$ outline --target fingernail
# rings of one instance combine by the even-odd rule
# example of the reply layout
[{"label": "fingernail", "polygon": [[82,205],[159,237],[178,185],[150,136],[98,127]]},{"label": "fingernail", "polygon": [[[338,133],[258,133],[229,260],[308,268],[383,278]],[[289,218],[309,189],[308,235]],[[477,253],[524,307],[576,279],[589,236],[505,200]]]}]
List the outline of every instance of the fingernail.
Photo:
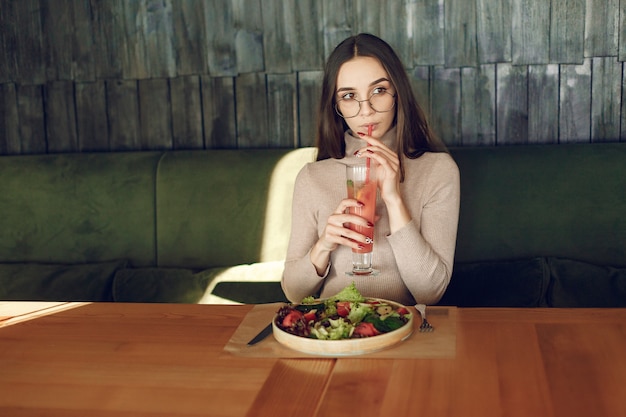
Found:
[{"label": "fingernail", "polygon": [[368,227],[374,227],[374,224],[370,222],[367,223]]}]

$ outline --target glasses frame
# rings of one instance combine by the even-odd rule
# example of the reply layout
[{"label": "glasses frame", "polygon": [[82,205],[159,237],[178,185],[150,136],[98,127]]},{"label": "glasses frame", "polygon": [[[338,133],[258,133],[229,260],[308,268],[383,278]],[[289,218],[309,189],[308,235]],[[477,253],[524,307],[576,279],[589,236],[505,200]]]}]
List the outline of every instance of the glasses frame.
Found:
[{"label": "glasses frame", "polygon": [[[368,99],[361,100],[353,99],[355,98],[337,100],[334,106],[335,111],[341,118],[347,119],[356,117],[360,114],[361,110],[361,103],[368,102],[370,107],[377,113],[385,113],[393,110],[395,106],[396,102],[395,97],[396,99],[396,94],[393,94],[388,91],[383,91],[385,92],[375,94],[371,94]],[[387,94],[391,95],[393,99],[391,108],[389,110],[383,111],[376,110],[372,105],[371,101],[372,97],[382,94]],[[356,101],[359,107],[357,113],[353,116],[344,116],[340,111],[338,107],[341,101]]]}]

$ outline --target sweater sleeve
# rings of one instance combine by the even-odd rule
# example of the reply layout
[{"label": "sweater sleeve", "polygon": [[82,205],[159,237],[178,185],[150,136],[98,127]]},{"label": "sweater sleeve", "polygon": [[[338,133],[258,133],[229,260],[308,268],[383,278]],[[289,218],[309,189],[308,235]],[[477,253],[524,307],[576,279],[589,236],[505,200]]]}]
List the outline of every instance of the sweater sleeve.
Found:
[{"label": "sweater sleeve", "polygon": [[414,218],[404,227],[388,237],[401,276],[407,287],[417,302],[433,304],[440,300],[448,286],[452,274],[459,214],[460,198],[460,177],[458,167],[449,155],[444,158],[440,158],[433,166],[424,185],[423,190],[413,190],[417,196],[407,196],[409,207],[419,204],[422,208],[410,209],[412,213],[422,213],[418,218]]},{"label": "sweater sleeve", "polygon": [[310,252],[315,242],[319,239],[317,215],[311,193],[309,166],[307,165],[301,170],[296,179],[294,190],[292,208],[292,219],[291,234],[287,252],[284,271],[281,283],[283,291],[288,299],[293,302],[299,302],[305,297],[315,294],[319,291],[325,277],[320,277],[310,259]]}]

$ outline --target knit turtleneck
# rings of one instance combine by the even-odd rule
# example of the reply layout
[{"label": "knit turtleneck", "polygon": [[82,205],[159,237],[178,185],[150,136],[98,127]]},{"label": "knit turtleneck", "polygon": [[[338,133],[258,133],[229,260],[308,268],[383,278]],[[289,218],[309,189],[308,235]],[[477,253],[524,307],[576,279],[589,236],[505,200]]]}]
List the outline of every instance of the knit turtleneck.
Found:
[{"label": "knit turtleneck", "polygon": [[[365,141],[346,131],[344,138],[346,145],[346,156],[341,159],[328,159],[307,164],[299,173],[295,184],[293,200],[292,230],[282,282],[283,291],[291,301],[298,302],[307,296],[316,295],[327,297],[335,294],[353,281],[364,296],[384,298],[408,305],[418,302],[432,304],[440,299],[448,285],[452,271],[459,211],[460,188],[458,168],[449,154],[427,152],[417,159],[404,158],[405,180],[400,185],[400,192],[412,219],[406,226],[391,234],[387,209],[380,198],[377,202],[376,213],[379,218],[375,225],[373,257],[373,266],[381,272],[375,276],[357,277],[345,274],[351,269],[351,249],[342,245],[331,253],[330,263],[325,275],[320,278],[310,259],[310,250],[324,232],[329,217],[337,208],[341,200],[347,197],[345,166],[357,162],[354,152],[367,145]],[[395,149],[396,129],[391,129],[380,140],[392,149]]]}]

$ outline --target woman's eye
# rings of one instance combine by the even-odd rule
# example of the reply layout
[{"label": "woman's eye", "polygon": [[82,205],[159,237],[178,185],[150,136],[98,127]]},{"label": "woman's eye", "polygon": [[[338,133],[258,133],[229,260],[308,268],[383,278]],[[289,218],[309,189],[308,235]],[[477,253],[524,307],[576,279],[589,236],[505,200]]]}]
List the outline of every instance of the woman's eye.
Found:
[{"label": "woman's eye", "polygon": [[387,89],[383,87],[378,87],[374,89],[373,88],[372,95],[384,93],[388,90]]},{"label": "woman's eye", "polygon": [[354,97],[354,93],[344,93],[340,98],[340,99],[345,100],[353,99]]}]

